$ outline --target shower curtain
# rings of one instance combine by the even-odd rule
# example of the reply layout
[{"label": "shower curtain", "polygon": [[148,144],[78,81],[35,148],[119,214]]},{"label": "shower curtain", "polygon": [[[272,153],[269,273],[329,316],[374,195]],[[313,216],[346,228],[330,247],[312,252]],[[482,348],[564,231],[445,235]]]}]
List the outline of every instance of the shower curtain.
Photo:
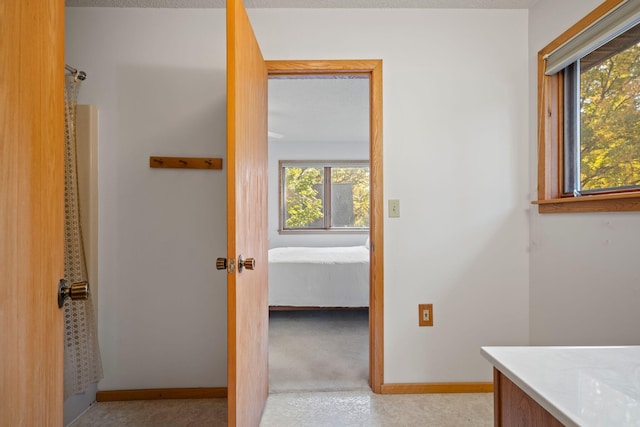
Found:
[{"label": "shower curtain", "polygon": [[[91,294],[87,301],[76,301],[66,300],[64,306],[65,313],[64,338],[64,398],[87,390],[89,386],[102,378],[102,367],[98,344],[97,330]],[[77,96],[81,81],[74,76],[65,76],[65,201],[64,276],[69,284],[88,280],[80,219],[76,155],[76,114]]]}]

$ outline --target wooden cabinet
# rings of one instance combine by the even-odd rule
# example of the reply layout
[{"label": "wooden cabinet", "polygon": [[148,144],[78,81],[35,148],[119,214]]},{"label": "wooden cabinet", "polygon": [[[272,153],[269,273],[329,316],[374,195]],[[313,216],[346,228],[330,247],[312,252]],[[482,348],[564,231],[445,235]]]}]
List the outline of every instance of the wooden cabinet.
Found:
[{"label": "wooden cabinet", "polygon": [[526,393],[503,374],[498,369],[494,368],[494,418],[496,427],[509,427],[513,426],[526,427],[560,427],[565,426]]}]

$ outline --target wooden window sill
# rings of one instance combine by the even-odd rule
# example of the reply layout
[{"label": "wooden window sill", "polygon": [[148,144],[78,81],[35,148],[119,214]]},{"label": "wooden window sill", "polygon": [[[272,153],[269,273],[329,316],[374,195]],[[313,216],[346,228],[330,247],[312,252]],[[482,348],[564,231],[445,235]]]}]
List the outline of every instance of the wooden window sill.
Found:
[{"label": "wooden window sill", "polygon": [[539,213],[565,213],[588,212],[615,212],[640,211],[640,192],[629,192],[629,193],[585,195],[578,197],[571,197],[532,201],[532,204],[537,204]]}]

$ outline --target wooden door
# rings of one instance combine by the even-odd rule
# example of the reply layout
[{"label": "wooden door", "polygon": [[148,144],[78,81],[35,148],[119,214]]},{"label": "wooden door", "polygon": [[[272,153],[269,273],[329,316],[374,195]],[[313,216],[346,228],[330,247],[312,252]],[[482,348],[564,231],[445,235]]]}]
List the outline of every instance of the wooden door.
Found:
[{"label": "wooden door", "polygon": [[[227,168],[228,238],[227,259],[236,261],[235,269],[229,269],[228,280],[228,394],[229,426],[258,427],[268,393],[268,330],[267,249],[267,69],[241,0],[227,0]],[[255,269],[251,270],[244,268],[241,272],[238,263],[239,256],[255,259]]]},{"label": "wooden door", "polygon": [[0,1],[0,426],[57,426],[63,423],[63,334],[62,311],[57,306],[57,287],[59,279],[63,277],[63,236],[64,216],[63,179],[64,117],[64,69],[63,54],[64,32],[64,0]]}]

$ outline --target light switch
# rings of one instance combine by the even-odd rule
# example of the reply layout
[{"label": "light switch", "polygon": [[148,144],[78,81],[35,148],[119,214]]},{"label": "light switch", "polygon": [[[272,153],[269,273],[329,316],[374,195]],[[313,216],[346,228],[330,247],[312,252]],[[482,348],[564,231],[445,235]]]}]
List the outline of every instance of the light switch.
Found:
[{"label": "light switch", "polygon": [[389,217],[392,218],[396,218],[400,217],[400,211],[399,200],[396,199],[392,200],[390,199],[388,203],[389,203],[389,208],[388,206],[389,213]]}]

